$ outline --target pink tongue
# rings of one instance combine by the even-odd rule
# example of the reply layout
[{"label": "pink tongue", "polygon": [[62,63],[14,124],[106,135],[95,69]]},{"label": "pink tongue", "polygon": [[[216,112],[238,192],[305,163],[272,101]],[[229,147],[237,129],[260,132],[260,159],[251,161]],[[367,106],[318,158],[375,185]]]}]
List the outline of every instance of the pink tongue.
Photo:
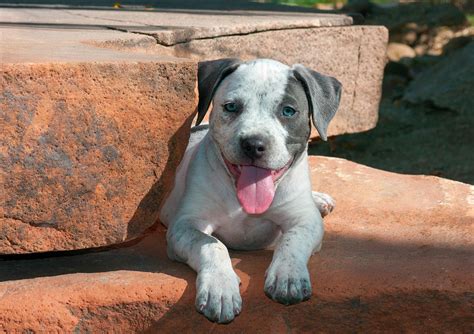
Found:
[{"label": "pink tongue", "polygon": [[253,166],[241,166],[241,173],[237,183],[237,196],[241,205],[245,211],[250,214],[260,214],[266,211],[270,206],[273,200],[275,193],[275,189],[271,172],[271,170],[260,168]]}]

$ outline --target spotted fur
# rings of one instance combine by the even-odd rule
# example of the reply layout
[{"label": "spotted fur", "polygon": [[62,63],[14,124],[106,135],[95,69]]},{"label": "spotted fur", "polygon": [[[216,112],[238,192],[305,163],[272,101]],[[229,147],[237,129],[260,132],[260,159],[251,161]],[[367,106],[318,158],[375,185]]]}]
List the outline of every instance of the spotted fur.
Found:
[{"label": "spotted fur", "polygon": [[[307,141],[310,131],[310,116],[313,111],[311,104],[318,95],[314,93],[312,101],[308,96],[307,88],[294,74],[294,69],[273,60],[257,60],[244,63],[234,60],[224,60],[205,63],[205,70],[200,69],[200,93],[205,101],[200,101],[199,110],[201,119],[213,95],[213,107],[210,118],[209,132],[202,128],[194,132],[184,158],[178,169],[174,189],[164,204],[160,217],[161,221],[168,226],[168,253],[171,258],[186,263],[197,272],[197,286],[196,309],[211,320],[223,323],[232,321],[241,311],[242,303],[239,291],[239,279],[232,267],[227,247],[245,250],[262,249],[273,245],[275,249],[273,260],[267,271],[264,291],[272,299],[284,304],[293,304],[308,299],[311,294],[311,283],[306,265],[311,254],[320,249],[323,235],[323,225],[320,211],[327,214],[335,204],[327,194],[312,193],[307,160]],[[224,163],[224,158],[235,164],[255,164],[260,167],[274,170],[279,169],[291,162],[291,166],[280,179],[271,207],[262,215],[249,215],[243,211],[236,197],[235,181]],[[241,139],[250,136],[259,136],[266,144],[265,156],[256,162],[242,152]],[[282,110],[287,105],[298,111],[294,117],[282,117]],[[223,106],[229,102],[237,103],[239,112],[227,112]]]}]

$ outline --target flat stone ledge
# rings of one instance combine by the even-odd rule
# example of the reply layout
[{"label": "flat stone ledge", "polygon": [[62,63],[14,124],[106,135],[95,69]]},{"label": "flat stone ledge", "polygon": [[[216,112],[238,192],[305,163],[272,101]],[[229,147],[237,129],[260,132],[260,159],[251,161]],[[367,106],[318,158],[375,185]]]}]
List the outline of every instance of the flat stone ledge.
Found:
[{"label": "flat stone ledge", "polygon": [[472,330],[473,283],[471,277],[473,244],[472,239],[474,186],[435,177],[401,175],[377,170],[340,159],[320,157],[310,157],[313,190],[328,192],[337,200],[337,209],[325,219],[326,233],[322,250],[311,258],[309,265],[314,293],[310,301],[289,307],[272,302],[263,293],[264,273],[272,258],[272,251],[231,252],[234,266],[242,281],[243,311],[232,324],[223,326],[212,324],[194,310],[195,274],[186,266],[166,259],[165,232],[162,227],[133,247],[104,252],[72,256],[0,261],[0,331],[95,332],[99,331],[132,332],[178,332],[209,331],[230,333],[253,332],[364,332],[378,330],[388,332],[468,332]]},{"label": "flat stone ledge", "polygon": [[190,61],[182,58],[178,58],[167,54],[153,55],[108,48],[99,48],[93,44],[105,44],[111,41],[116,45],[133,50],[139,48],[148,47],[156,44],[155,40],[151,37],[109,30],[93,30],[45,28],[5,27],[0,26],[0,33],[2,44],[0,51],[0,60],[2,65],[7,64],[34,64],[57,63],[100,62],[129,62],[133,63],[142,62],[190,63]]},{"label": "flat stone ledge", "polygon": [[[4,59],[30,61],[49,58],[53,61],[75,60],[79,59],[91,61],[107,58],[138,60],[155,57],[175,61],[179,58],[199,60],[233,57],[245,59],[258,58],[273,58],[288,64],[301,63],[320,72],[333,76],[340,80],[344,86],[340,110],[328,130],[329,136],[365,131],[375,127],[377,121],[388,32],[384,27],[352,26],[352,17],[332,14],[252,11],[200,11],[192,10],[172,12],[68,9],[2,8],[3,19],[9,26],[0,28],[8,36],[6,40],[10,46],[1,51]],[[319,137],[315,129],[312,133],[312,139]]]},{"label": "flat stone ledge", "polygon": [[[273,12],[262,12],[234,11],[229,13],[218,12],[205,15],[190,13],[171,14],[173,13],[145,15],[139,16],[124,12],[119,15],[120,19],[128,23],[129,19],[144,24],[144,27],[120,26],[126,31],[153,36],[159,45],[171,46],[196,40],[238,35],[246,35],[254,33],[269,31],[320,27],[345,26],[352,24],[352,18],[346,15],[324,14],[286,13],[277,14]],[[96,18],[107,20],[108,16],[102,12],[98,12]],[[153,22],[160,22],[160,26],[155,26]]]},{"label": "flat stone ledge", "polygon": [[197,10],[191,10],[183,12],[132,11],[110,10],[50,9],[46,11],[41,9],[3,8],[2,20],[6,23],[15,24],[44,25],[49,24],[59,27],[93,28],[106,27],[113,28],[135,33],[153,36],[158,44],[170,46],[198,39],[205,39],[233,35],[245,35],[262,31],[352,25],[352,18],[346,15],[305,13],[250,11],[224,11],[204,12]]}]

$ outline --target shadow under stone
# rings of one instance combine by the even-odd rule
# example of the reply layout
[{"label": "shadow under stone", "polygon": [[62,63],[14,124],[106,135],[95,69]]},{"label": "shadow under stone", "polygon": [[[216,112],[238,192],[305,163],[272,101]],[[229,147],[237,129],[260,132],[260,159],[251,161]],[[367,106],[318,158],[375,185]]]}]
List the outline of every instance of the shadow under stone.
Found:
[{"label": "shadow under stone", "polygon": [[472,146],[474,142],[474,113],[461,113],[448,110],[435,109],[431,106],[401,104],[384,99],[381,104],[378,123],[375,129],[362,133],[341,135],[333,138],[329,138],[328,142],[317,141],[312,143],[309,148],[309,154],[339,157],[379,169],[404,174],[424,174],[438,176],[474,185],[474,156]]}]

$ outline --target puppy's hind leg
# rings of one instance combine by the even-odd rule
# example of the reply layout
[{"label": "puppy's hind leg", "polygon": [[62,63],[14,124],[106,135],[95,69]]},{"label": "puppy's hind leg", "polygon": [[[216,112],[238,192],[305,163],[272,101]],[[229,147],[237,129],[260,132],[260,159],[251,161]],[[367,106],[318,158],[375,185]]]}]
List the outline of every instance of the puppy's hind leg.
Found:
[{"label": "puppy's hind leg", "polygon": [[313,191],[312,194],[313,200],[321,214],[322,217],[324,217],[333,211],[336,205],[336,204],[333,198],[327,194]]}]

